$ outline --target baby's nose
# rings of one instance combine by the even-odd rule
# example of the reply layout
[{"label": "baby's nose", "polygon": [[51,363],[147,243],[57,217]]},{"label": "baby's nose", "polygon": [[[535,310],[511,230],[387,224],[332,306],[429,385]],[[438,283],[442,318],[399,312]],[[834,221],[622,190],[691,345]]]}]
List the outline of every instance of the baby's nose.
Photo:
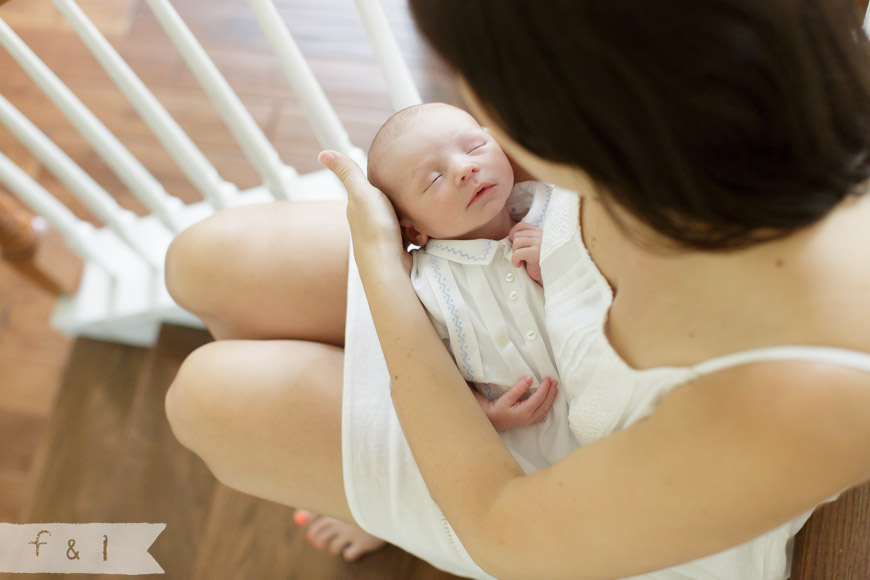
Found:
[{"label": "baby's nose", "polygon": [[458,184],[462,184],[466,182],[473,174],[479,171],[477,164],[471,163],[465,163],[458,166],[456,172],[456,179]]}]

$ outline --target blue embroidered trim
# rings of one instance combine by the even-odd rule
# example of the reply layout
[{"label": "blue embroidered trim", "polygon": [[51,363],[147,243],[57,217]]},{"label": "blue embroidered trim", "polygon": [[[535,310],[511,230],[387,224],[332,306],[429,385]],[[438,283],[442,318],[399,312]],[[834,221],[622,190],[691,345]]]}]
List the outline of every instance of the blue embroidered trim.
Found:
[{"label": "blue embroidered trim", "polygon": [[431,261],[438,285],[442,293],[444,301],[448,308],[456,331],[456,336],[459,344],[457,345],[461,359],[459,362],[464,372],[463,373],[467,380],[474,380],[474,374],[471,368],[470,358],[464,329],[455,304],[449,292],[442,273],[437,259]]},{"label": "blue embroidered trim", "polygon": [[551,198],[553,191],[553,187],[548,184],[545,185],[546,191],[546,199],[544,203],[543,207],[537,219],[535,226],[540,228],[544,220]]},{"label": "blue embroidered trim", "polygon": [[492,250],[494,242],[490,241],[487,245],[486,250],[482,255],[474,256],[445,244],[435,241],[430,241],[426,248],[431,248],[444,251],[463,258],[474,261],[483,261],[487,259]]}]

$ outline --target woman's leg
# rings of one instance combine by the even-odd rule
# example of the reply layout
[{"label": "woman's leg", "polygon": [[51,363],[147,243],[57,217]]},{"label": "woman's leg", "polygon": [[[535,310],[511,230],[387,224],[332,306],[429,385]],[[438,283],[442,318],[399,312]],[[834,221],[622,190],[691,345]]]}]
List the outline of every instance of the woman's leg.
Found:
[{"label": "woman's leg", "polygon": [[[384,544],[352,523],[341,478],[341,386],[342,350],[314,342],[286,341],[263,342],[254,340],[223,342],[202,347],[184,363],[166,398],[167,415],[177,439],[205,460],[218,479],[241,491],[288,505],[303,505],[329,515],[319,516],[306,512],[301,525],[309,525],[308,536],[314,544],[352,561]],[[287,338],[343,345],[346,302],[348,233],[343,202],[262,204],[225,210],[190,228],[174,240],[167,257],[167,285],[177,302],[203,319],[217,338]]]},{"label": "woman's leg", "polygon": [[234,208],[222,211],[193,226],[178,236],[171,245],[166,259],[166,280],[171,295],[181,306],[199,316],[208,326],[215,338],[271,339],[278,338],[315,341],[342,346],[344,335],[349,237],[344,202],[276,202]]},{"label": "woman's leg", "polygon": [[302,506],[320,513],[297,512],[296,523],[308,527],[307,536],[316,548],[330,551],[352,561],[383,546],[385,542],[365,532],[354,523],[346,499],[342,476],[341,427],[341,396],[343,351],[340,347],[305,341],[258,341],[228,340],[207,344],[191,354],[183,364],[166,397],[166,410],[172,430],[179,441],[203,459],[218,480],[237,490],[286,505]]},{"label": "woman's leg", "polygon": [[341,397],[343,350],[335,346],[303,341],[244,341],[230,340],[210,343],[193,352],[183,364],[166,397],[166,412],[173,431],[179,441],[202,458],[219,481],[240,491],[286,505],[301,506],[347,521],[352,521],[343,486],[341,452]]}]

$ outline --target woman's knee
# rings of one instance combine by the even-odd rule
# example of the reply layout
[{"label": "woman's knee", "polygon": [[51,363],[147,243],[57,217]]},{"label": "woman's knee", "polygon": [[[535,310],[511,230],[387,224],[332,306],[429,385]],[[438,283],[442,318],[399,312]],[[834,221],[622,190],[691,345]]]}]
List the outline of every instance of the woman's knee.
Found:
[{"label": "woman's knee", "polygon": [[[205,344],[192,352],[183,362],[165,397],[165,411],[170,425],[177,439],[185,446],[201,455],[210,448],[222,448],[222,439],[234,439],[233,430],[247,429],[247,424],[273,420],[269,413],[286,419],[287,409],[278,411],[275,406],[283,408],[294,401],[305,401],[309,414],[316,415],[321,412],[320,407],[340,409],[343,349],[320,343],[301,341],[244,341],[217,341]],[[248,411],[247,415],[240,415],[239,410],[243,405]]]},{"label": "woman's knee", "polygon": [[165,410],[169,425],[178,442],[201,459],[218,481],[232,488],[244,491],[248,489],[248,477],[244,472],[244,461],[239,460],[238,438],[245,435],[239,432],[238,420],[240,387],[246,385],[233,370],[235,349],[238,343],[219,341],[206,344],[190,354],[181,366],[165,397]]},{"label": "woman's knee", "polygon": [[204,345],[189,355],[179,370],[165,397],[165,411],[173,434],[180,443],[201,458],[219,481],[233,488],[265,497],[284,497],[269,486],[278,480],[300,493],[307,487],[298,481],[290,486],[292,478],[281,469],[299,468],[299,474],[314,473],[319,469],[329,474],[330,486],[337,482],[335,496],[341,496],[340,445],[342,355],[341,349],[322,344],[297,341],[218,341]]},{"label": "woman's knee", "polygon": [[169,246],[165,260],[165,283],[172,298],[182,307],[197,314],[201,313],[211,283],[214,279],[214,256],[219,255],[221,235],[214,223],[210,219],[193,225],[176,236]]},{"label": "woman's knee", "polygon": [[348,230],[343,214],[345,205],[325,202],[277,202],[272,204],[242,206],[222,211],[182,232],[170,246],[166,259],[166,283],[170,294],[180,306],[200,317],[217,338],[271,339],[275,338],[309,340],[341,345],[343,341],[347,278]]},{"label": "woman's knee", "polygon": [[215,371],[214,362],[219,353],[215,352],[217,343],[209,343],[197,349],[186,358],[169,388],[165,397],[165,412],[173,434],[182,445],[205,459],[208,453],[207,444],[215,441],[209,432],[214,429],[219,411],[218,406],[221,402],[215,395],[214,389],[209,388],[209,384],[214,384],[211,378]]}]

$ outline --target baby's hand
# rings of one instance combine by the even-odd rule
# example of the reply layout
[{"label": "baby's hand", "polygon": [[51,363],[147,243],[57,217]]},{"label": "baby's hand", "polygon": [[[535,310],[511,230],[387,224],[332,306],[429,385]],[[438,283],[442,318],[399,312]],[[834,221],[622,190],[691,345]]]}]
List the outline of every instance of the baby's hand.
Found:
[{"label": "baby's hand", "polygon": [[524,222],[519,222],[509,231],[509,237],[513,245],[512,263],[516,267],[520,267],[524,261],[528,275],[538,284],[542,285],[542,280],[540,264],[540,258],[542,235],[541,229]]},{"label": "baby's hand", "polygon": [[520,400],[531,387],[533,381],[532,377],[522,377],[510,389],[496,399],[491,401],[475,390],[475,395],[484,411],[496,430],[501,431],[537,424],[545,419],[551,408],[556,397],[558,383],[547,377],[542,381],[535,392],[526,399]]}]

